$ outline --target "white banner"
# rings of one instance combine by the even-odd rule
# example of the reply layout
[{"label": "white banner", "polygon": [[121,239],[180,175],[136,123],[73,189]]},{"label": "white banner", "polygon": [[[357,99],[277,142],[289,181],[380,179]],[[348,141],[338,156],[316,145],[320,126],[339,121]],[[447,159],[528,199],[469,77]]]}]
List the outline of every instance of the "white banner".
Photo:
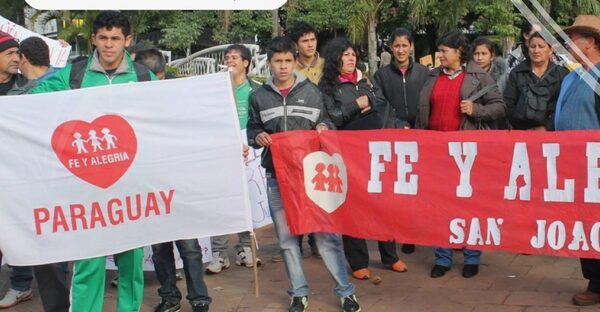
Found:
[{"label": "white banner", "polygon": [[42,38],[46,43],[49,47],[50,53],[50,64],[55,67],[62,67],[66,66],[71,49],[71,46],[64,47],[60,44],[58,40],[51,39],[43,36],[37,33],[31,31],[19,25],[12,22],[4,17],[0,16],[0,30],[9,34],[21,41],[29,37],[34,36]]},{"label": "white banner", "polygon": [[[268,202],[266,186],[266,175],[265,170],[261,165],[261,155],[262,149],[255,149],[250,146],[249,155],[246,162],[246,175],[248,179],[248,186],[252,211],[253,228],[256,229],[268,225],[272,223]],[[242,137],[245,143],[247,143],[246,132],[245,128],[242,132]]]},{"label": "white banner", "polygon": [[176,239],[204,237],[251,230],[252,225],[245,165],[242,158],[242,143],[229,73],[220,73],[196,77],[131,84],[122,84],[45,94],[4,97],[0,106],[0,150],[3,160],[0,164],[0,197],[4,203],[0,209],[0,248],[11,265],[29,265],[109,255],[133,248]]}]

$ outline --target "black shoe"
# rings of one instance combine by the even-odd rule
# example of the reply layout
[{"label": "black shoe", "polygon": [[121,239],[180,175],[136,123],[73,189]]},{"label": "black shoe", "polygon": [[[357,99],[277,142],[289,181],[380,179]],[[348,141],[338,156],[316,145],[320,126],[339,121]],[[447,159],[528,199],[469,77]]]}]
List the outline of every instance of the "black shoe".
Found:
[{"label": "black shoe", "polygon": [[351,295],[341,299],[343,312],[357,312],[361,311],[360,305],[358,303],[355,295]]},{"label": "black shoe", "polygon": [[432,269],[430,275],[432,278],[436,278],[444,276],[446,272],[450,270],[450,268],[445,266],[439,265],[436,264]]},{"label": "black shoe", "polygon": [[170,302],[162,299],[158,306],[157,305],[153,312],[178,312],[182,309],[180,303],[176,302]]},{"label": "black shoe", "polygon": [[290,306],[288,311],[291,312],[305,312],[308,305],[308,297],[306,296],[302,296],[300,297],[292,297]]},{"label": "black shoe", "polygon": [[401,248],[401,251],[405,254],[410,254],[414,252],[415,250],[415,245],[413,244],[403,244]]},{"label": "black shoe", "polygon": [[479,270],[479,265],[477,264],[465,264],[462,271],[462,276],[465,278],[470,278],[478,274]]},{"label": "black shoe", "polygon": [[209,305],[204,303],[199,303],[195,304],[192,304],[192,311],[195,312],[208,312],[209,310]]}]

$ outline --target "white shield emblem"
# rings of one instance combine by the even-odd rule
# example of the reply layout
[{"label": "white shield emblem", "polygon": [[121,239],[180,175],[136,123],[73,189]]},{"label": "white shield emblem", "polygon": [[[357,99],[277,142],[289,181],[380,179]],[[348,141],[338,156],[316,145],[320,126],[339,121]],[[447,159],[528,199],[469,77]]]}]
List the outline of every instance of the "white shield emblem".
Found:
[{"label": "white shield emblem", "polygon": [[308,197],[317,205],[326,212],[331,213],[343,204],[346,198],[348,185],[347,184],[347,173],[345,164],[341,156],[336,153],[331,156],[324,152],[319,151],[308,154],[303,160],[304,182],[305,190]]}]

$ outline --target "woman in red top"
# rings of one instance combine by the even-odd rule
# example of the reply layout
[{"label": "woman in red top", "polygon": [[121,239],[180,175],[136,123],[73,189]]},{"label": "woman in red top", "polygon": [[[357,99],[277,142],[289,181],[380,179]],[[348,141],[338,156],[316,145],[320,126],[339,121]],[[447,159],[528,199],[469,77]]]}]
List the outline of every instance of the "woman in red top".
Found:
[{"label": "woman in red top", "polygon": [[[431,71],[425,84],[420,94],[419,111],[416,124],[416,128],[444,131],[473,130],[487,128],[495,128],[496,121],[505,116],[505,105],[497,86],[492,88],[482,96],[473,98],[481,90],[494,83],[490,75],[472,60],[470,47],[466,36],[459,31],[451,31],[440,38],[437,43],[441,66]],[[450,268],[452,264],[452,249],[446,248],[435,248],[436,261],[430,276],[434,278],[443,276]],[[466,279],[478,274],[481,252],[464,248],[463,252],[465,259],[462,274]]]}]

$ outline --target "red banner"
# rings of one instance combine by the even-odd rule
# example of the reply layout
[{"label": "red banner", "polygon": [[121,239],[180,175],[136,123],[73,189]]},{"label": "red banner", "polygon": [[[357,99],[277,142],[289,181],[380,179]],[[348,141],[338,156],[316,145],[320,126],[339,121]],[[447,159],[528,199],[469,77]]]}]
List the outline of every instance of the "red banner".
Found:
[{"label": "red banner", "polygon": [[314,131],[294,131],[274,135],[272,149],[278,179],[289,225],[293,233],[334,232],[376,240],[391,240],[413,244],[489,250],[505,250],[523,253],[600,258],[600,139],[600,131],[527,132],[523,131],[478,131],[440,132],[417,130],[372,130],[368,131],[326,131],[319,135]]}]

